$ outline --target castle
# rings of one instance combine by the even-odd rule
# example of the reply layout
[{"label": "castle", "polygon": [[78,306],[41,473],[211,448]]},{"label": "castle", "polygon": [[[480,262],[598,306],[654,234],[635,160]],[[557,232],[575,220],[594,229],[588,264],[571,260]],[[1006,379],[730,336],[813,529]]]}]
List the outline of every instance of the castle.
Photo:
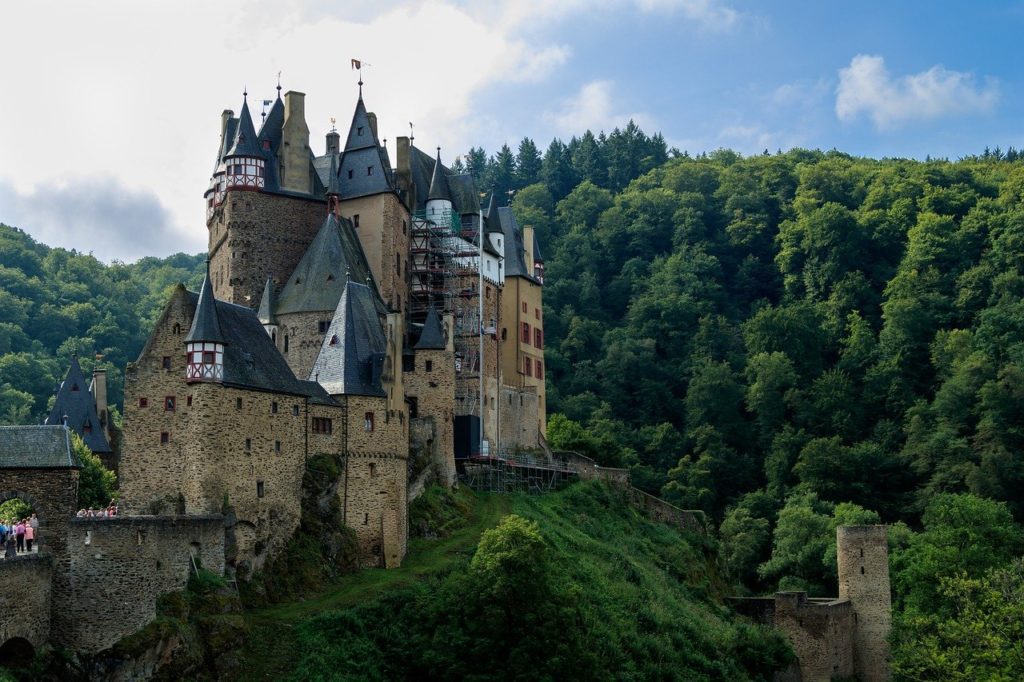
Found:
[{"label": "castle", "polygon": [[412,138],[398,138],[396,166],[378,138],[376,117],[364,106],[362,83],[344,144],[338,131],[329,132],[320,156],[311,148],[302,92],[279,93],[257,132],[245,98],[238,116],[225,110],[214,170],[205,198],[209,242],[207,275],[198,294],[176,288],[138,359],[126,370],[122,455],[119,464],[122,509],[126,514],[226,514],[228,570],[246,578],[282,548],[299,524],[302,479],[307,458],[325,453],[343,460],[344,478],[338,491],[346,523],[356,533],[364,566],[397,566],[405,556],[409,471],[450,485],[456,478],[456,461],[518,449],[543,449],[545,425],[542,293],[543,264],[536,236],[492,196],[485,212],[472,176],[452,173],[440,159],[415,147]]}]

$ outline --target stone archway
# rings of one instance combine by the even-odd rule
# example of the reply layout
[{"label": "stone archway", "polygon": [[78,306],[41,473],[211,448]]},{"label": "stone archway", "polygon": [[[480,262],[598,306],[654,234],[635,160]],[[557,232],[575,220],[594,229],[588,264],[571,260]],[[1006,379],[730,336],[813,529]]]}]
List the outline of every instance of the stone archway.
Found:
[{"label": "stone archway", "polygon": [[42,552],[45,544],[47,522],[44,507],[30,494],[22,491],[14,490],[8,491],[0,491],[0,504],[12,499],[18,499],[24,502],[30,506],[38,519],[39,525],[38,533],[35,542],[39,552]]},{"label": "stone archway", "polygon": [[35,658],[35,648],[30,641],[22,637],[16,636],[8,639],[0,646],[0,667],[7,667],[9,668],[25,666]]}]

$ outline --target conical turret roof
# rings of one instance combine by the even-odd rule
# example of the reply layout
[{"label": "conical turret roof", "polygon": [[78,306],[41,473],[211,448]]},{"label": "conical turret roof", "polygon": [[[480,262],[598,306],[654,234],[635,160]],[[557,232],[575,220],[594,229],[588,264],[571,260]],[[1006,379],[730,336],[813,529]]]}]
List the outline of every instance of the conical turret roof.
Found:
[{"label": "conical turret roof", "polygon": [[435,307],[431,305],[428,310],[427,314],[420,337],[414,348],[417,350],[445,350],[446,344],[445,334]]},{"label": "conical turret roof", "polygon": [[61,425],[67,419],[67,427],[76,432],[94,453],[107,453],[111,450],[98,415],[94,396],[91,392],[79,363],[77,356],[73,356],[67,373],[58,390],[54,404],[45,422],[51,425]]},{"label": "conical turret roof", "polygon": [[380,145],[361,96],[359,97],[344,148],[339,161],[340,198],[347,199],[395,191],[391,170],[386,153]]},{"label": "conical turret roof", "polygon": [[216,304],[209,272],[209,263],[207,263],[207,273],[204,279],[190,330],[185,339],[186,344],[197,341],[225,344],[224,335],[220,327]]},{"label": "conical turret roof", "polygon": [[277,316],[299,312],[327,312],[335,310],[341,297],[348,279],[364,282],[371,278],[371,272],[356,234],[347,219],[339,219],[333,214],[328,214],[323,224],[281,291],[274,312]]},{"label": "conical turret roof", "polygon": [[451,202],[452,199],[446,176],[440,157],[440,150],[438,149],[429,190],[427,200],[444,200]]},{"label": "conical turret roof", "polygon": [[331,159],[326,192],[327,195],[336,195],[340,196],[341,192],[338,174],[339,174],[338,163],[338,154],[334,152],[330,152]]},{"label": "conical turret roof", "polygon": [[310,380],[319,382],[330,395],[348,395],[387,396],[381,384],[386,347],[386,341],[381,323],[373,299],[373,291],[365,285],[348,281],[329,327],[319,354],[311,372]]},{"label": "conical turret roof", "polygon": [[241,156],[250,157],[258,157],[262,156],[259,149],[258,140],[246,100],[244,100],[232,144],[225,158]]}]

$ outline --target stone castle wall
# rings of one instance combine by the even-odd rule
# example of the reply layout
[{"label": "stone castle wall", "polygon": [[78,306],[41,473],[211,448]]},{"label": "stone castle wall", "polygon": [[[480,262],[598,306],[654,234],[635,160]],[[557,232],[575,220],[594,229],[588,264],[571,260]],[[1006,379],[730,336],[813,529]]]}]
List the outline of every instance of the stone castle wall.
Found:
[{"label": "stone castle wall", "polygon": [[[366,396],[338,396],[339,400],[344,401],[348,416],[347,445],[345,449],[345,487],[339,490],[346,524],[355,531],[364,566],[398,566],[404,557],[407,545],[408,425],[403,412],[399,419],[388,413],[386,399]],[[367,413],[373,413],[373,430],[366,430]]]},{"label": "stone castle wall", "polygon": [[840,677],[851,677],[854,673],[853,644],[853,612],[849,600],[809,600],[804,592],[785,592],[776,594],[773,625],[786,634],[799,661],[801,677],[808,682],[829,680]]},{"label": "stone castle wall", "polygon": [[208,250],[212,280],[217,298],[241,305],[257,307],[268,276],[280,287],[290,275],[320,228],[326,216],[324,201],[235,189],[227,192],[223,203],[214,213],[207,226],[209,231]]},{"label": "stone castle wall", "polygon": [[[432,464],[436,468],[439,481],[449,486],[455,479],[454,444],[454,426],[455,374],[453,353],[446,350],[423,350],[415,352],[413,371],[403,373],[406,395],[416,399],[418,418],[413,421],[417,428],[410,430],[410,448],[420,451],[429,450]],[[429,361],[430,371],[426,370]]]},{"label": "stone castle wall", "polygon": [[888,680],[890,675],[888,638],[891,628],[891,605],[887,529],[884,525],[869,526],[847,526],[837,528],[837,548],[839,596],[852,601],[854,617],[854,647],[857,673],[863,682],[876,682]]},{"label": "stone castle wall", "polygon": [[70,578],[66,589],[55,590],[54,605],[64,613],[66,626],[53,637],[58,644],[79,652],[92,653],[105,649],[148,624],[156,615],[156,600],[161,594],[185,588],[192,566],[192,556],[204,567],[216,573],[224,571],[224,520],[221,516],[151,517],[119,517],[108,519],[73,519],[70,524],[68,573]]},{"label": "stone castle wall", "polygon": [[51,619],[51,593],[53,573],[53,557],[43,554],[29,554],[0,560],[0,585],[5,586],[0,592],[0,645],[15,637],[25,638],[37,651],[49,644]]},{"label": "stone castle wall", "polygon": [[500,446],[503,450],[521,448],[540,448],[538,425],[538,397],[535,387],[519,388],[503,384],[498,407],[498,415],[500,423]]},{"label": "stone castle wall", "polygon": [[295,376],[303,380],[311,379],[310,374],[323,344],[325,334],[319,331],[321,322],[326,322],[324,328],[328,327],[336,311],[323,311],[291,313],[277,316],[276,348],[287,362]]},{"label": "stone castle wall", "polygon": [[404,311],[408,309],[408,275],[410,217],[408,211],[397,195],[389,192],[376,195],[346,200],[339,203],[339,214],[356,223],[355,216],[359,216],[358,225],[355,229],[382,297],[391,309]]}]

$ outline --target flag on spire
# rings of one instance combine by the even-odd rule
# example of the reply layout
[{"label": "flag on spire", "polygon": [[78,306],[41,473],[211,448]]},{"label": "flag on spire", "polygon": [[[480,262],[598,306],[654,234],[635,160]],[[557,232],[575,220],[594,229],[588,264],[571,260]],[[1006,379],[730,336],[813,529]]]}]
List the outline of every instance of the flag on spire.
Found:
[{"label": "flag on spire", "polygon": [[357,70],[361,69],[361,61],[356,59],[351,59],[351,66],[353,70]]}]

